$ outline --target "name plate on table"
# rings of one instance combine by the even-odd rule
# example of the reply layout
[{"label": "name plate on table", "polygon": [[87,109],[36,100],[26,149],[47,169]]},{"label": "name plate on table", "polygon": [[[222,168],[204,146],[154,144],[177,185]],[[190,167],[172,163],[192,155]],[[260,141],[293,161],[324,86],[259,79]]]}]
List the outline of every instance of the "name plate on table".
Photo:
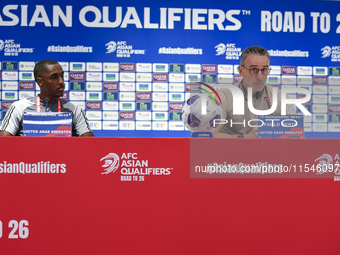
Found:
[{"label": "name plate on table", "polygon": [[23,119],[23,136],[33,136],[38,137],[36,136],[52,137],[56,136],[65,137],[72,137],[72,113],[60,112],[24,112]]},{"label": "name plate on table", "polygon": [[211,132],[192,132],[191,135],[191,137],[204,138],[213,138],[213,136]]},{"label": "name plate on table", "polygon": [[303,115],[258,115],[258,137],[261,138],[304,138]]}]

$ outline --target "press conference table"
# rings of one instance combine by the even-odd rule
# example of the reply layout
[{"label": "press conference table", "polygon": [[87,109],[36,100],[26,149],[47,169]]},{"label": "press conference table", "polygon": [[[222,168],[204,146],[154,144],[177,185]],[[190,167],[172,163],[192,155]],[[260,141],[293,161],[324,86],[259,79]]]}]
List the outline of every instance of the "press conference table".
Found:
[{"label": "press conference table", "polygon": [[260,174],[226,175],[200,174],[194,172],[193,161],[208,157],[213,162],[222,155],[229,164],[251,164],[255,162],[278,163],[298,169],[300,165],[310,167],[314,164],[326,161],[329,154],[334,165],[338,159],[339,140],[307,139],[204,139],[174,138],[64,138],[0,137],[1,146],[0,171],[1,202],[0,207],[0,254],[338,254],[340,249],[339,238],[340,184],[337,172],[323,174],[300,172],[289,176]]}]

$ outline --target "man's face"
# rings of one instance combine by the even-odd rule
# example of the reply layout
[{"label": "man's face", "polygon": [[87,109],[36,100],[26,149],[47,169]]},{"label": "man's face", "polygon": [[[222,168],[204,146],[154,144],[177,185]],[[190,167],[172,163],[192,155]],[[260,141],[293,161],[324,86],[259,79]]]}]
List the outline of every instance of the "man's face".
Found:
[{"label": "man's face", "polygon": [[42,97],[49,97],[50,101],[54,101],[58,97],[59,97],[63,96],[64,88],[64,72],[60,65],[58,64],[53,64],[51,65],[47,65],[44,70],[40,73],[38,79],[37,77],[37,82],[40,87]]},{"label": "man's face", "polygon": [[269,68],[269,58],[266,56],[254,54],[249,54],[242,65],[239,66],[239,72],[240,74],[243,78],[243,84],[246,90],[247,90],[248,87],[252,87],[254,92],[262,91],[262,90],[266,83],[266,81],[268,74],[264,75],[261,70],[256,74],[251,74],[251,69],[257,68],[258,69]]}]

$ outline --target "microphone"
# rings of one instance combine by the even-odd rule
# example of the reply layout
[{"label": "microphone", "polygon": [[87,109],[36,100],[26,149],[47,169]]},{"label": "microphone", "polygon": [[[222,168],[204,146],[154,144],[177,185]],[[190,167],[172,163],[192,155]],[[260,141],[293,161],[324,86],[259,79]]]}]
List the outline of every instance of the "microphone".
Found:
[{"label": "microphone", "polygon": [[49,99],[47,96],[45,99],[46,104],[45,111],[46,113],[47,111],[47,106]]},{"label": "microphone", "polygon": [[270,108],[269,99],[270,98],[266,97],[264,99],[267,103],[269,110]]}]

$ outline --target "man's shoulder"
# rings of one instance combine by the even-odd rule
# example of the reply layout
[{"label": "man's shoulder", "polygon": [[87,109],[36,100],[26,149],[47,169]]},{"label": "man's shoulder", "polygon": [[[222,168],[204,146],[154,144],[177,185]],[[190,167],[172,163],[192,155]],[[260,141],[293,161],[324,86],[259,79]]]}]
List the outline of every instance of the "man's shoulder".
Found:
[{"label": "man's shoulder", "polygon": [[[220,93],[221,92],[225,94],[230,94],[232,93],[229,88],[225,87],[226,88],[219,88],[218,92]],[[234,86],[240,88],[241,88],[241,82],[233,84],[229,84],[227,85]]]},{"label": "man's shoulder", "polygon": [[60,99],[60,101],[62,105],[62,106],[67,107],[71,107],[75,108],[76,107],[72,102],[62,99]]},{"label": "man's shoulder", "polygon": [[265,88],[268,90],[273,91],[273,86],[266,84],[265,83]]},{"label": "man's shoulder", "polygon": [[61,104],[63,108],[68,110],[72,112],[79,111],[80,111],[80,107],[77,105],[69,101],[62,99],[60,99]]},{"label": "man's shoulder", "polygon": [[281,91],[280,88],[269,85],[266,84],[265,87],[268,93],[270,93],[272,96],[274,89],[275,87],[277,90],[277,94],[280,95],[281,95]]},{"label": "man's shoulder", "polygon": [[26,97],[28,98],[24,98],[19,100],[12,103],[13,106],[20,107],[26,107],[30,105],[35,104],[36,102],[34,97]]},{"label": "man's shoulder", "polygon": [[[227,103],[227,104],[231,105],[233,102],[233,94],[230,88],[219,88],[218,93],[220,96],[222,101],[226,101]],[[234,86],[241,90],[243,93],[242,87],[241,89],[242,84],[240,81],[239,83],[231,84],[227,84],[229,85],[234,87]]]}]

